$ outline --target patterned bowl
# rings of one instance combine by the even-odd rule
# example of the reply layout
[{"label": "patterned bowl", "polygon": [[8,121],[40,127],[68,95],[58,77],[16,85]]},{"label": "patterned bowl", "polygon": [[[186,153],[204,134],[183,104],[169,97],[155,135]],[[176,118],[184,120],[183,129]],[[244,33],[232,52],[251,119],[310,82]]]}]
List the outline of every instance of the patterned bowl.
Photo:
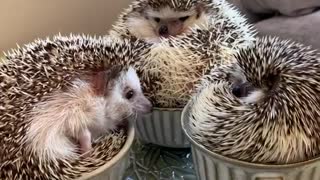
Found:
[{"label": "patterned bowl", "polygon": [[208,150],[203,146],[197,142],[191,137],[188,124],[189,118],[188,120],[189,104],[184,109],[182,113],[181,123],[184,131],[191,144],[192,156],[196,173],[198,179],[205,180],[320,180],[320,157],[300,163],[296,163],[284,165],[273,165],[250,163],[226,157],[215,153]]},{"label": "patterned bowl", "polygon": [[129,157],[130,149],[134,141],[135,136],[135,132],[134,127],[132,123],[129,123],[128,128],[128,134],[127,139],[125,143],[122,148],[117,155],[116,155],[109,161],[104,165],[94,171],[90,173],[88,173],[79,178],[78,180],[89,180],[87,179],[94,180],[122,180],[126,170],[129,165]]},{"label": "patterned bowl", "polygon": [[165,108],[154,108],[152,113],[141,117],[137,119],[135,124],[137,136],[142,142],[146,143],[150,143],[166,147],[177,148],[186,148],[190,147],[190,143],[184,134],[180,123],[182,108],[173,109]]}]

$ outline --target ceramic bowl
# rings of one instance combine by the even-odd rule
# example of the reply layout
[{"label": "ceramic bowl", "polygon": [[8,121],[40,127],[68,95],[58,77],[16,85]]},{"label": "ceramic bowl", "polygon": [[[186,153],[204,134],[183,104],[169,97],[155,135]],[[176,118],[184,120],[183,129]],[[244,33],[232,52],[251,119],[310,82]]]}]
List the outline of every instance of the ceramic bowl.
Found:
[{"label": "ceramic bowl", "polygon": [[92,172],[85,174],[77,180],[122,180],[124,174],[126,170],[129,165],[129,157],[130,149],[133,144],[135,136],[134,124],[130,123],[129,122],[128,129],[128,134],[127,139],[125,143],[122,148],[117,155],[116,155],[109,161],[104,165]]},{"label": "ceramic bowl", "polygon": [[320,180],[320,157],[307,161],[303,162],[284,165],[273,165],[250,163],[226,157],[210,151],[200,144],[193,139],[190,134],[188,121],[189,123],[188,115],[190,106],[188,104],[184,109],[182,113],[181,120],[182,127],[185,134],[191,144],[192,156],[197,177],[200,180]]},{"label": "ceramic bowl", "polygon": [[177,148],[186,148],[190,147],[190,144],[183,132],[180,121],[181,119],[182,108],[178,109],[160,108],[154,108],[152,113],[144,116],[137,119],[135,124],[137,136],[142,142],[146,143],[150,143],[166,147]]}]

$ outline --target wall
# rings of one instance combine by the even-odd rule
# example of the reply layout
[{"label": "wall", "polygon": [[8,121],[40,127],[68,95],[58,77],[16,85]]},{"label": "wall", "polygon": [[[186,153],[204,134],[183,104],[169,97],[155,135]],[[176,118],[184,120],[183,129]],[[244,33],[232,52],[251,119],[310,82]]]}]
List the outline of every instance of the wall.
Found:
[{"label": "wall", "polygon": [[118,16],[121,11],[127,6],[131,0],[0,0],[0,55],[4,51],[15,48],[17,44],[21,45],[29,42],[37,38],[44,38],[61,32],[61,34],[78,33],[82,33],[96,35],[102,35],[106,33]]}]

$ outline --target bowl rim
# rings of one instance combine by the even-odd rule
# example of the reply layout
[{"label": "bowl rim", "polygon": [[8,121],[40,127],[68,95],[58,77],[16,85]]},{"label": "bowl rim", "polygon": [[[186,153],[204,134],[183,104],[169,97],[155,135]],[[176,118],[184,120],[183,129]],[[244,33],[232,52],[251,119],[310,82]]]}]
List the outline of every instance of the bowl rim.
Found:
[{"label": "bowl rim", "polygon": [[188,131],[187,124],[188,118],[186,118],[189,109],[191,104],[191,99],[184,108],[181,115],[181,124],[183,131],[190,142],[191,146],[191,148],[196,148],[200,150],[204,153],[220,161],[234,165],[241,166],[245,168],[253,168],[255,169],[260,168],[272,170],[287,169],[298,168],[302,166],[310,165],[316,163],[320,160],[320,156],[304,161],[300,162],[285,164],[275,164],[255,163],[249,162],[228,157],[222,155],[211,151],[209,150],[204,146],[195,141],[191,136]]},{"label": "bowl rim", "polygon": [[134,127],[132,122],[129,122],[128,125],[128,134],[125,143],[119,152],[110,160],[107,163],[93,171],[85,174],[78,178],[78,180],[84,180],[89,179],[103,172],[104,171],[108,170],[114,166],[129,152],[134,141],[135,137],[135,132]]},{"label": "bowl rim", "polygon": [[153,111],[156,111],[154,110],[159,111],[183,111],[184,108],[167,108],[157,107],[153,107]]}]

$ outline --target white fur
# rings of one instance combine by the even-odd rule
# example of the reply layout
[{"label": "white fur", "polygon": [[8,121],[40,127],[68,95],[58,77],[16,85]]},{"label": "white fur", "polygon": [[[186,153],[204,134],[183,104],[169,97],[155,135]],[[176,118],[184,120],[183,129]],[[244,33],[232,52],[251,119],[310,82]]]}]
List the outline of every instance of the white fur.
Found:
[{"label": "white fur", "polygon": [[[58,92],[50,96],[46,101],[38,103],[37,105],[30,114],[31,118],[31,122],[30,127],[27,133],[27,141],[30,145],[31,150],[37,153],[41,159],[71,158],[74,158],[78,149],[74,143],[70,141],[68,135],[77,139],[81,131],[85,130],[92,120],[92,117],[101,116],[93,113],[98,109],[107,102],[100,98],[93,97],[89,85],[85,81],[75,80],[73,85],[67,93]],[[105,112],[100,110],[101,113]]]},{"label": "white fur", "polygon": [[249,95],[245,97],[241,98],[242,101],[246,103],[256,103],[262,99],[265,95],[266,94],[262,91],[264,90],[258,89],[260,90],[254,90],[253,92],[249,93]]},{"label": "white fur", "polygon": [[140,80],[135,70],[131,67],[130,66],[127,72],[125,77],[127,78],[126,81],[131,85],[129,86],[136,90],[138,91],[142,91],[141,90]]},{"label": "white fur", "polygon": [[128,27],[128,29],[131,33],[134,36],[138,38],[149,40],[147,39],[158,39],[158,37],[156,33],[155,32],[154,28],[150,23],[150,22],[142,17],[139,18],[135,17],[129,17],[126,23]]}]

